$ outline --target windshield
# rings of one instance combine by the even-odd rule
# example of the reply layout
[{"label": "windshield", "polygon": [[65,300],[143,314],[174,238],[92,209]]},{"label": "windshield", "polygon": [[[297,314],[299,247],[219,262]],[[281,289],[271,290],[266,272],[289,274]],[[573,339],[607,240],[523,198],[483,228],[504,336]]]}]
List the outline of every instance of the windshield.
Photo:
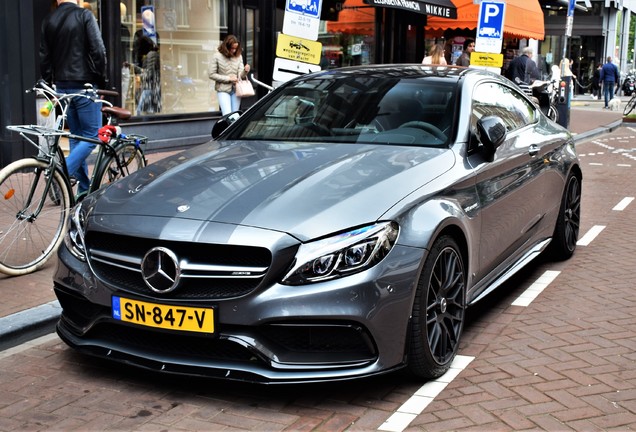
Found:
[{"label": "windshield", "polygon": [[449,142],[455,110],[455,95],[456,81],[439,77],[415,78],[393,77],[387,74],[380,76],[323,74],[317,76],[293,82],[279,89],[266,100],[246,113],[225,138],[229,139],[310,142],[366,143],[405,145],[443,146]]}]

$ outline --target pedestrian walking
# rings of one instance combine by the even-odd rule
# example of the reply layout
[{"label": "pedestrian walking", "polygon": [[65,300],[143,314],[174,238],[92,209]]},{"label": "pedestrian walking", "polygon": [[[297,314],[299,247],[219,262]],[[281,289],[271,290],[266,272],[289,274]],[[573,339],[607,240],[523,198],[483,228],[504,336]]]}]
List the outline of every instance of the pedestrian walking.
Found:
[{"label": "pedestrian walking", "polygon": [[[61,93],[77,93],[83,90],[86,83],[92,84],[94,88],[104,88],[106,84],[106,51],[97,22],[92,12],[79,6],[76,0],[57,0],[57,8],[44,18],[41,29],[40,60],[41,77],[47,82],[56,86],[56,90]],[[71,100],[67,112],[67,122],[71,134],[97,139],[99,129],[102,123],[100,105],[86,98],[77,97]],[[79,181],[78,194],[87,191],[90,184],[86,159],[94,148],[95,144],[74,139],[69,139],[70,155],[65,159],[69,173]]]},{"label": "pedestrian walking", "polygon": [[447,64],[446,60],[444,56],[444,47],[440,44],[433,44],[429,49],[428,56],[424,57],[422,64],[445,65]]},{"label": "pedestrian walking", "polygon": [[600,73],[600,79],[603,84],[604,100],[604,109],[609,109],[609,101],[613,98],[614,92],[614,87],[615,83],[619,81],[619,73],[618,69],[615,64],[612,63],[612,57],[608,55],[606,63],[602,67]]},{"label": "pedestrian walking", "polygon": [[238,80],[246,78],[250,68],[249,64],[243,64],[242,51],[241,46],[235,35],[229,35],[221,42],[210,63],[209,78],[214,81],[219,105],[222,115],[239,110],[240,108],[240,98],[237,96],[235,86]]},{"label": "pedestrian walking", "polygon": [[520,82],[530,85],[536,80],[541,78],[541,74],[536,64],[532,59],[533,51],[532,47],[524,47],[522,50],[522,54],[511,61],[506,72],[506,77],[517,84]]},{"label": "pedestrian walking", "polygon": [[470,58],[471,54],[475,49],[475,41],[469,38],[464,41],[463,48],[463,52],[457,60],[455,64],[459,66],[464,66],[466,67],[470,65]]}]

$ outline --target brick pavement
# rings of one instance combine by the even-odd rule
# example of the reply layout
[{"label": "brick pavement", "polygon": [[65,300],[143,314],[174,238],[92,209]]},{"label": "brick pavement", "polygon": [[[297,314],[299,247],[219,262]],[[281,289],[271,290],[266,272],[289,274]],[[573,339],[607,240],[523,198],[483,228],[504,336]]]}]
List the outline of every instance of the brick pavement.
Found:
[{"label": "brick pavement", "polygon": [[636,297],[633,288],[633,269],[636,265],[636,208],[633,204],[622,211],[611,210],[624,197],[634,196],[636,165],[628,152],[617,151],[622,147],[636,149],[636,128],[622,127],[613,133],[576,146],[582,157],[584,174],[582,234],[595,224],[606,227],[591,245],[577,248],[575,256],[565,263],[543,262],[526,270],[528,280],[534,280],[546,270],[561,270],[556,280],[527,308],[511,306],[509,301],[519,293],[499,293],[471,313],[476,319],[469,331],[475,334],[464,334],[465,347],[459,353],[477,356],[467,369],[443,391],[411,425],[408,430],[448,430],[462,428],[485,430],[582,430],[587,431],[634,430],[636,426]]}]

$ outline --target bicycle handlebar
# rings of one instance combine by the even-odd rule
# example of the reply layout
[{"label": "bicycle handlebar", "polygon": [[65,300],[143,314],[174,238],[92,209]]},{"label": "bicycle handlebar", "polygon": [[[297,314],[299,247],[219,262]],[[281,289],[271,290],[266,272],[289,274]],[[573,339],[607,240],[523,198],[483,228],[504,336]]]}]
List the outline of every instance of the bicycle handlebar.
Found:
[{"label": "bicycle handlebar", "polygon": [[120,120],[125,120],[131,117],[132,113],[129,110],[115,106],[110,102],[98,96],[109,96],[116,97],[120,94],[116,91],[103,89],[96,89],[89,83],[85,84],[84,89],[75,93],[60,93],[53,89],[45,80],[41,79],[36,82],[35,87],[25,92],[36,92],[44,97],[54,105],[60,105],[63,111],[66,111],[67,103],[61,101],[67,101],[75,97],[83,97],[92,100],[93,102],[102,104],[101,112],[109,117],[109,125],[110,123],[110,118],[114,117]]},{"label": "bicycle handlebar", "polygon": [[36,82],[36,83],[33,89],[26,91],[29,92],[34,91],[42,93],[47,93],[50,98],[60,99],[63,98],[68,98],[74,96],[79,96],[91,98],[98,96],[105,96],[116,97],[120,95],[117,91],[104,89],[95,89],[90,83],[84,84],[84,89],[80,92],[72,94],[68,93],[60,93],[53,89],[45,80],[41,79]]}]

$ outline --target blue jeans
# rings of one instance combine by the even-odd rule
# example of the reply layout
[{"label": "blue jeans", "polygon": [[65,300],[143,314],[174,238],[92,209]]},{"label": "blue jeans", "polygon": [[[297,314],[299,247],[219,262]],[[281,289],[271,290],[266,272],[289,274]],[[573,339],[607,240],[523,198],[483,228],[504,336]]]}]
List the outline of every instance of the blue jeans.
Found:
[{"label": "blue jeans", "polygon": [[217,97],[222,115],[224,115],[236,111],[240,110],[240,104],[241,100],[236,94],[234,90],[230,93],[222,92],[217,92]]},{"label": "blue jeans", "polygon": [[604,91],[605,107],[608,107],[609,100],[613,99],[614,93],[614,82],[612,81],[604,81],[603,86]]},{"label": "blue jeans", "polygon": [[[81,97],[75,97],[70,100],[67,112],[67,124],[71,133],[76,135],[98,139],[98,131],[102,124],[101,104],[94,102],[89,99]],[[69,139],[70,152],[66,160],[69,175],[76,178],[79,184],[78,189],[78,194],[87,191],[90,185],[90,179],[88,175],[88,168],[86,160],[97,144],[95,144],[75,139]],[[58,93],[80,93],[82,89],[58,89]]]}]

